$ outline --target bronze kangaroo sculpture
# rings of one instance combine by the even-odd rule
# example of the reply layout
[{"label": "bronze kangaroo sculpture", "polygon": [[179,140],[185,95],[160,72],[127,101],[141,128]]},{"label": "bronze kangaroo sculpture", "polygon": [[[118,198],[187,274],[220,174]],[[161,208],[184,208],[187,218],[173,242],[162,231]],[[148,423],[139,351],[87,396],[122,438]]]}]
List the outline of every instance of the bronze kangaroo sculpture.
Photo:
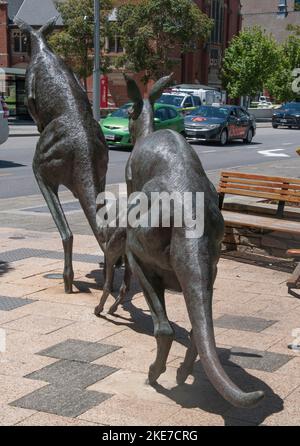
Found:
[{"label": "bronze kangaroo sculpture", "polygon": [[[183,383],[192,371],[198,353],[208,378],[219,393],[235,407],[249,407],[258,403],[265,396],[262,391],[245,393],[234,384],[227,375],[220,362],[216,352],[212,315],[213,284],[216,277],[218,263],[224,231],[224,221],[218,206],[218,196],[216,190],[207,177],[198,156],[182,135],[172,130],[164,130],[154,131],[153,105],[170,81],[171,75],[159,80],[153,87],[148,100],[144,100],[134,80],[126,77],[129,98],[135,103],[130,113],[130,131],[135,144],[126,168],[126,180],[129,195],[134,192],[146,194],[151,203],[151,193],[156,192],[204,193],[204,232],[199,238],[188,238],[186,234],[189,229],[184,223],[182,227],[176,227],[172,222],[170,227],[138,227],[128,226],[126,252],[132,271],[138,278],[152,315],[157,346],[157,356],[149,371],[149,381],[152,385],[166,369],[167,358],[174,338],[174,333],[167,317],[164,294],[166,289],[183,293],[192,327],[191,344],[187,351],[185,359],[177,374],[178,384]],[[194,200],[191,209],[196,213]],[[160,222],[163,214],[160,207]],[[171,223],[174,216],[171,208]]]},{"label": "bronze kangaroo sculpture", "polygon": [[26,89],[29,112],[36,123],[41,134],[36,149],[33,161],[33,170],[38,184],[61,236],[64,250],[64,284],[66,293],[72,293],[72,284],[74,276],[72,262],[73,237],[59,200],[58,191],[60,185],[67,187],[79,201],[98,243],[102,248],[102,238],[96,220],[97,207],[96,202],[97,195],[105,189],[106,176],[108,160],[108,151],[105,139],[99,125],[94,119],[87,94],[74,74],[61,58],[54,54],[47,43],[46,38],[54,29],[57,18],[53,18],[37,31],[24,22],[18,19],[16,23],[27,36],[29,41],[31,59],[26,74]]},{"label": "bronze kangaroo sculpture", "polygon": [[[100,126],[93,118],[89,101],[85,91],[74,74],[61,58],[55,55],[51,50],[46,41],[46,36],[53,31],[57,18],[53,18],[38,31],[34,31],[32,27],[20,20],[15,21],[29,39],[31,52],[31,61],[28,67],[26,77],[26,88],[29,112],[35,121],[41,134],[33,161],[33,170],[41,191],[45,199],[62,238],[65,255],[64,279],[66,292],[71,294],[73,281],[72,254],[73,237],[60,204],[58,196],[58,188],[60,184],[65,185],[79,200],[94,234],[105,256],[104,278],[105,277],[104,293],[107,297],[113,285],[114,268],[119,259],[125,255],[126,230],[102,227],[96,223],[96,199],[99,193],[104,191],[108,159],[108,149]],[[125,266],[124,279],[120,289],[119,296],[115,303],[110,308],[109,313],[115,312],[118,306],[123,300],[130,283],[130,270],[126,259]]]}]

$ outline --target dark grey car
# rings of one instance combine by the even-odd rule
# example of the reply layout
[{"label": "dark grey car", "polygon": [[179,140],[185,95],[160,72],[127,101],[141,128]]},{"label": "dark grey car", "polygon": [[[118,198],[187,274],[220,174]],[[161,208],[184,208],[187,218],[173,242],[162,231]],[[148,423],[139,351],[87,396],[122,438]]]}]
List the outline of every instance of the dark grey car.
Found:
[{"label": "dark grey car", "polygon": [[300,102],[291,102],[283,105],[278,109],[274,113],[272,119],[272,124],[273,128],[277,128],[280,126],[285,126],[291,128],[295,127],[300,128]]},{"label": "dark grey car", "polygon": [[196,109],[185,117],[185,129],[186,137],[189,139],[201,141],[216,141],[223,145],[232,140],[238,139],[242,139],[244,143],[250,144],[256,132],[256,125],[255,118],[248,113],[244,108],[237,106],[226,106],[202,106]]}]

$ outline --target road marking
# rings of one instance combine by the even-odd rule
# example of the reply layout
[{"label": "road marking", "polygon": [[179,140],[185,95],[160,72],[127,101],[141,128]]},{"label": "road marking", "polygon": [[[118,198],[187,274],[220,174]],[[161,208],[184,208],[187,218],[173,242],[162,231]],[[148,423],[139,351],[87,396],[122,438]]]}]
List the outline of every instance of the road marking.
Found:
[{"label": "road marking", "polygon": [[0,176],[9,176],[12,174],[8,173],[0,173]]},{"label": "road marking", "polygon": [[294,143],[284,143],[281,145],[285,146],[292,145]]},{"label": "road marking", "polygon": [[200,152],[204,154],[205,153],[215,153],[218,151],[216,150],[212,150],[210,151],[206,151]]},{"label": "road marking", "polygon": [[268,150],[258,151],[257,153],[267,157],[290,157],[290,155],[283,153],[277,153],[280,152],[285,149],[272,149]]}]

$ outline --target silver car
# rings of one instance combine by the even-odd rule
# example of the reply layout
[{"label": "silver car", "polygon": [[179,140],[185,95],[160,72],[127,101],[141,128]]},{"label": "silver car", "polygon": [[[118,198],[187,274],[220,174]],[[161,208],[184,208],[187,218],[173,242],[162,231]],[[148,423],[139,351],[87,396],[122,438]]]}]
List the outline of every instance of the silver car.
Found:
[{"label": "silver car", "polygon": [[9,111],[7,106],[4,100],[0,97],[0,144],[2,144],[7,141],[9,134],[9,128],[8,123]]}]

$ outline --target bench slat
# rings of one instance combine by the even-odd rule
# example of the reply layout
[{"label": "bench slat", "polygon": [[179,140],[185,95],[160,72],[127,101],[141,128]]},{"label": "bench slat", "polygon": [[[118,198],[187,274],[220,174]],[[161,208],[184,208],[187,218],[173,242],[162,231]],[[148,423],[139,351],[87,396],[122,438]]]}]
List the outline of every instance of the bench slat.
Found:
[{"label": "bench slat", "polygon": [[247,191],[247,196],[258,196],[253,192],[261,192],[262,196],[267,198],[267,194],[272,194],[275,200],[290,201],[289,198],[294,198],[293,202],[294,201],[300,203],[300,191],[296,192],[287,190],[277,190],[269,188],[263,188],[254,186],[250,186],[231,184],[223,185],[223,182],[219,187],[218,192],[232,194],[231,190],[235,190],[234,195],[241,195],[240,191]]},{"label": "bench slat", "polygon": [[230,194],[235,195],[248,196],[260,198],[273,200],[280,201],[287,201],[299,203],[300,202],[299,198],[291,196],[285,196],[273,193],[273,194],[269,193],[257,192],[245,191],[234,189],[221,188],[219,189],[219,193]]},{"label": "bench slat", "polygon": [[255,179],[259,180],[277,182],[282,183],[284,182],[290,184],[290,183],[295,184],[300,184],[300,179],[294,178],[280,177],[266,176],[264,175],[250,174],[238,172],[230,172],[224,171],[222,172],[221,173],[221,178],[231,178],[229,177],[238,178]]},{"label": "bench slat", "polygon": [[290,249],[287,251],[287,255],[290,257],[291,257],[295,258],[300,257],[300,249]]},{"label": "bench slat", "polygon": [[300,197],[300,188],[299,191],[291,191],[287,189],[276,189],[265,187],[257,186],[253,184],[254,185],[245,185],[233,183],[233,185],[231,182],[225,183],[221,182],[220,187],[220,188],[225,189],[231,189],[255,191],[268,192],[281,195],[281,194],[284,195],[288,194]]},{"label": "bench slat", "polygon": [[282,232],[287,232],[295,234],[300,234],[300,222],[292,221],[267,217],[235,212],[222,210],[222,213],[226,224],[245,226],[270,230]]},{"label": "bench slat", "polygon": [[277,182],[276,183],[272,182],[256,181],[257,180],[242,178],[243,179],[229,178],[225,178],[221,177],[220,182],[221,183],[225,185],[229,184],[230,183],[234,184],[249,185],[274,188],[283,189],[281,188],[292,190],[300,191],[300,183],[299,185],[289,184]]}]

